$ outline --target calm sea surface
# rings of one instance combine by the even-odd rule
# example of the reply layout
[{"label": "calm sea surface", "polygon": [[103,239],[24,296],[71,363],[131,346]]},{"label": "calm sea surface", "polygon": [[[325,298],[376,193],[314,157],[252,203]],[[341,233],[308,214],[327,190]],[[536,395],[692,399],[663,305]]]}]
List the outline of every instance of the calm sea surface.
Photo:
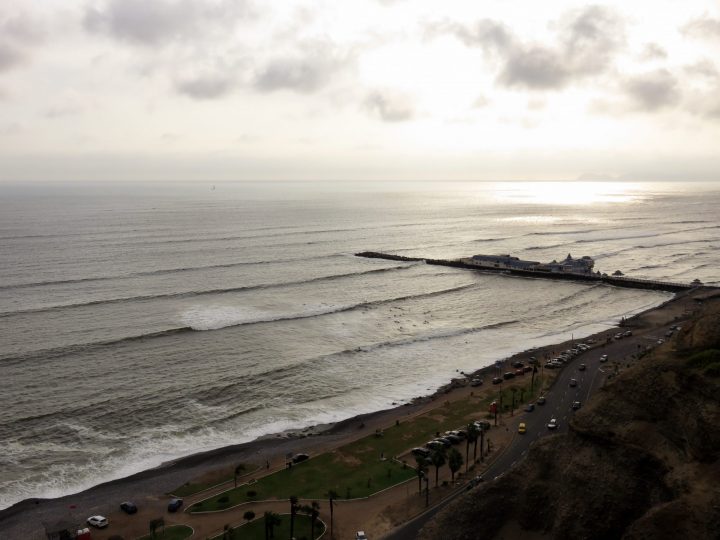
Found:
[{"label": "calm sea surface", "polygon": [[512,278],[443,267],[356,258],[355,251],[374,250],[413,256],[444,257],[508,253],[539,261],[590,254],[601,271],[621,270],[633,276],[678,281],[720,282],[720,191],[703,184],[489,184],[439,183],[359,184],[316,183],[185,185],[0,187],[0,509],[24,498],[64,495],[193,452],[246,441],[268,433],[332,421],[402,403],[436,388],[462,370],[474,370],[518,350],[604,329],[626,315],[665,301],[669,294],[582,284]]}]

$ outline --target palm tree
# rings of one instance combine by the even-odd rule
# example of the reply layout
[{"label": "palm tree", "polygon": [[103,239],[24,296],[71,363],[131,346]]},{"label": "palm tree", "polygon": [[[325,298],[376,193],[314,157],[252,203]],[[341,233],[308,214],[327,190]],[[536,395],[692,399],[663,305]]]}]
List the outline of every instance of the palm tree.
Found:
[{"label": "palm tree", "polygon": [[474,447],[477,448],[477,439],[479,435],[479,430],[477,426],[474,422],[468,424],[466,429],[467,433],[466,446],[466,456],[465,460],[466,468],[466,473],[468,469],[469,459],[469,452],[470,442],[474,443]]},{"label": "palm tree", "polygon": [[232,540],[234,535],[234,530],[232,526],[228,524],[224,525],[224,529],[222,537],[223,540]]},{"label": "palm tree", "polygon": [[421,456],[415,455],[416,465],[416,472],[418,477],[419,485],[419,493],[422,494],[422,481],[427,471],[427,463],[426,458]]},{"label": "palm tree", "polygon": [[281,524],[281,520],[279,515],[274,512],[270,511],[266,511],[264,514],[265,526],[265,536],[266,540],[269,540],[270,538],[274,538],[274,527]]},{"label": "palm tree", "polygon": [[151,538],[155,539],[156,535],[157,529],[162,527],[164,531],[164,519],[161,517],[151,520],[149,523],[149,529],[151,534]]},{"label": "palm tree", "polygon": [[441,447],[437,449],[432,451],[430,455],[430,460],[432,464],[436,469],[436,487],[438,487],[439,481],[438,479],[439,475],[439,468],[446,463],[445,447]]},{"label": "palm tree", "polygon": [[246,467],[244,464],[239,464],[235,467],[234,472],[234,487],[237,488],[237,480],[241,473],[245,471]]},{"label": "palm tree", "polygon": [[333,517],[334,503],[333,505],[335,499],[338,498],[338,494],[333,490],[329,490],[326,494],[329,500],[330,512],[330,521],[331,531],[330,536],[331,540],[335,539],[334,538]]},{"label": "palm tree", "polygon": [[457,449],[453,448],[449,451],[448,458],[448,464],[451,471],[452,479],[453,483],[455,474],[461,467],[463,463],[463,458],[460,452]]},{"label": "palm tree", "polygon": [[295,519],[297,512],[300,507],[298,503],[298,496],[293,495],[289,498],[290,506],[290,540],[294,539],[294,527]]},{"label": "palm tree", "polygon": [[307,515],[311,517],[311,540],[315,540],[315,531],[316,521],[319,516],[319,510],[320,506],[317,501],[312,501],[310,505],[306,505],[302,506],[301,510]]}]

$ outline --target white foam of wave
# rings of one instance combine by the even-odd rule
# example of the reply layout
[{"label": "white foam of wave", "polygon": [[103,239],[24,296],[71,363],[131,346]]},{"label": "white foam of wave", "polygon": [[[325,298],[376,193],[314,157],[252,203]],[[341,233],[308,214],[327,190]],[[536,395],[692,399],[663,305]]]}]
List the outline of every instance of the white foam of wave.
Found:
[{"label": "white foam of wave", "polygon": [[196,331],[214,330],[234,326],[257,323],[308,317],[329,314],[348,309],[353,306],[334,306],[322,304],[309,306],[305,305],[301,310],[291,310],[284,312],[273,311],[250,307],[241,307],[217,305],[191,307],[185,310],[180,316],[182,323]]}]

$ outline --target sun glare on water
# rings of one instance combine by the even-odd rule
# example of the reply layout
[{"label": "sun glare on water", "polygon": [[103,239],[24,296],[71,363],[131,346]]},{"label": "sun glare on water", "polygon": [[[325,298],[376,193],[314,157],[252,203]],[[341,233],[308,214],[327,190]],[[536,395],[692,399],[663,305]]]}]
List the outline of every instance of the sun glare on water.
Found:
[{"label": "sun glare on water", "polygon": [[635,184],[619,182],[513,182],[495,184],[494,195],[499,202],[508,202],[553,205],[587,205],[609,203],[630,203],[642,199],[639,187]]}]

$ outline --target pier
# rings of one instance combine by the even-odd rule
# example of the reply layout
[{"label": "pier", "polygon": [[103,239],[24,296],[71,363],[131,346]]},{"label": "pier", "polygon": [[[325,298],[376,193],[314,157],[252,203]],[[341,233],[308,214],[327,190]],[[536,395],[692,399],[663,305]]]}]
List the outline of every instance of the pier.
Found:
[{"label": "pier", "polygon": [[704,285],[648,280],[594,273],[595,274],[584,274],[568,272],[548,272],[509,268],[495,268],[473,264],[467,259],[434,259],[418,257],[409,257],[378,252],[367,251],[354,254],[359,257],[374,258],[397,261],[412,262],[423,262],[427,264],[468,269],[484,273],[501,274],[518,277],[555,280],[598,283],[627,288],[664,291],[676,293],[693,289]]}]

